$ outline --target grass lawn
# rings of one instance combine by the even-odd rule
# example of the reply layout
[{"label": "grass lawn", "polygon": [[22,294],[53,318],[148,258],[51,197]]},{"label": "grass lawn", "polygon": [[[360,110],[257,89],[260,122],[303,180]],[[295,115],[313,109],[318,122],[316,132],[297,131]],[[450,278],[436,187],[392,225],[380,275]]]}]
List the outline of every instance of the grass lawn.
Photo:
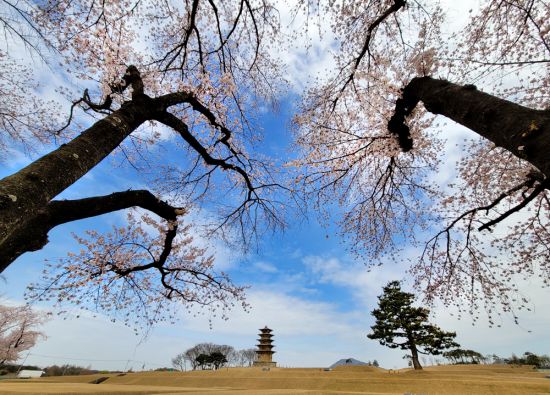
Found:
[{"label": "grass lawn", "polygon": [[[332,371],[327,371],[317,368],[276,368],[266,371],[256,368],[232,368],[215,371],[175,372],[152,372],[132,373],[121,376],[116,374],[108,375],[69,376],[22,380],[4,380],[0,382],[0,394],[130,394],[134,395],[149,394],[184,394],[213,393],[223,395],[236,394],[377,394],[496,394],[550,394],[550,379],[545,378],[545,373],[539,373],[528,367],[514,367],[507,365],[464,365],[429,367],[419,372],[407,369],[392,371],[371,367],[340,367]],[[100,384],[89,384],[101,377],[110,377]]]}]

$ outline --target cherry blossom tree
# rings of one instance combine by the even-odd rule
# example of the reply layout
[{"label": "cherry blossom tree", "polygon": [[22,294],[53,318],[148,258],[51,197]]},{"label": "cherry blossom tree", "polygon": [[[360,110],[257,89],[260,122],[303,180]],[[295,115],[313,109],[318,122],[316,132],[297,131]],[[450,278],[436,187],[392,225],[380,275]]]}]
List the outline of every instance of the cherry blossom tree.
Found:
[{"label": "cherry blossom tree", "polygon": [[14,362],[18,360],[21,353],[33,347],[40,338],[45,336],[36,328],[45,322],[45,316],[32,310],[27,306],[10,306],[0,305],[0,365],[9,362]]},{"label": "cherry blossom tree", "polygon": [[[71,254],[59,263],[51,263],[45,271],[45,283],[31,285],[29,297],[69,302],[115,313],[128,306],[124,320],[130,323],[143,319],[147,326],[160,319],[174,318],[163,301],[176,300],[188,306],[200,305],[223,310],[243,301],[243,288],[233,285],[224,273],[214,273],[212,258],[194,244],[186,215],[201,206],[215,217],[208,236],[219,235],[229,241],[236,233],[241,244],[247,244],[263,230],[284,226],[280,212],[283,204],[272,195],[285,189],[276,179],[269,159],[250,155],[262,134],[254,117],[260,104],[274,101],[281,86],[278,64],[270,57],[267,46],[275,42],[279,16],[267,1],[188,1],[178,4],[161,0],[79,1],[55,0],[40,2],[1,2],[0,25],[11,42],[22,43],[49,62],[51,70],[87,89],[77,93],[68,83],[57,90],[72,101],[72,105],[47,118],[40,116],[48,103],[38,102],[37,84],[46,84],[29,73],[14,77],[16,57],[7,45],[0,54],[0,88],[7,92],[0,105],[6,104],[0,118],[0,131],[7,144],[16,147],[23,141],[36,145],[40,140],[54,146],[53,150],[0,182],[0,272],[24,253],[41,249],[48,243],[48,231],[59,225],[128,208],[140,208],[155,216],[132,214],[126,227],[117,227],[107,236],[93,231],[77,239],[83,247],[80,253]],[[55,198],[109,156],[136,170],[150,189],[129,190],[72,200]],[[29,29],[31,35],[22,35],[19,27]]]},{"label": "cherry blossom tree", "polygon": [[[550,94],[550,4],[540,0],[483,1],[463,17],[446,16],[447,7],[431,1],[387,0],[375,1],[318,2],[316,8],[328,19],[340,46],[334,57],[335,71],[310,87],[295,118],[297,143],[302,150],[301,164],[306,172],[299,180],[321,208],[336,198],[344,209],[340,227],[351,243],[352,250],[374,265],[387,257],[399,261],[403,246],[418,246],[420,251],[409,272],[417,289],[424,291],[427,300],[438,299],[473,313],[483,306],[492,317],[498,303],[508,312],[527,305],[514,284],[517,277],[540,276],[546,286],[550,283],[549,183],[550,113],[548,109]],[[441,184],[442,153],[447,129],[440,125],[449,119],[472,130],[471,142],[460,144],[463,155],[455,167],[456,177]],[[302,7],[311,12],[310,3]]]}]

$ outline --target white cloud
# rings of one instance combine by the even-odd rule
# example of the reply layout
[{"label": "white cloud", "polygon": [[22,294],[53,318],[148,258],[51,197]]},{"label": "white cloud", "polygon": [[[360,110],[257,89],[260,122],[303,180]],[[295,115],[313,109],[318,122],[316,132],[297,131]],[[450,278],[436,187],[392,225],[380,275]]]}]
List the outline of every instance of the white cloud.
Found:
[{"label": "white cloud", "polygon": [[402,279],[405,273],[407,257],[409,255],[406,250],[403,254],[403,263],[399,265],[387,262],[380,266],[374,267],[369,269],[360,263],[356,263],[348,259],[343,260],[335,257],[307,256],[303,258],[303,262],[310,271],[314,278],[321,283],[335,285],[349,290],[361,307],[373,307],[376,302],[376,296],[381,293],[382,286],[393,280],[398,280]]},{"label": "white cloud", "polygon": [[[146,141],[154,141],[155,143],[162,142],[169,142],[177,140],[177,136],[174,130],[164,125],[157,122],[153,123],[148,122],[144,125],[136,130],[132,135],[132,137]],[[147,145],[145,148],[148,150],[160,151],[160,145],[156,144],[151,146]],[[158,155],[163,155],[163,153],[159,151]]]},{"label": "white cloud", "polygon": [[158,330],[144,342],[140,342],[140,337],[135,335],[131,329],[100,316],[95,318],[83,313],[79,318],[64,318],[57,317],[45,325],[43,329],[47,336],[46,340],[38,343],[31,351],[25,363],[38,365],[42,367],[55,364],[72,364],[82,366],[90,366],[96,369],[106,369],[119,370],[132,368],[141,369],[145,363],[146,369],[170,366],[170,359],[178,352],[192,346],[194,343],[176,332],[164,333],[159,337]]},{"label": "white cloud", "polygon": [[[304,6],[315,7],[309,3],[303,4],[299,7],[293,2],[288,2],[280,0],[276,6],[279,11],[282,35],[286,38],[282,48],[273,47],[271,55],[280,60],[285,66],[285,76],[289,81],[295,93],[302,94],[306,87],[315,80],[319,82],[329,78],[335,71],[335,63],[331,49],[336,46],[335,37],[331,30],[329,18],[320,18],[316,16],[306,14],[303,10]],[[295,13],[297,7],[301,9]]]},{"label": "white cloud", "polygon": [[268,262],[264,261],[258,261],[253,264],[254,268],[260,271],[268,273],[274,273],[278,272],[278,270],[276,266]]},{"label": "white cloud", "polygon": [[443,191],[447,193],[453,193],[452,189],[447,184],[456,182],[458,177],[456,166],[459,160],[467,154],[465,151],[465,144],[466,140],[470,141],[473,138],[479,138],[479,136],[465,127],[439,115],[435,120],[435,124],[440,124],[440,136],[444,141],[443,149],[439,152],[438,157],[440,164],[438,170],[429,174],[428,183],[431,185],[436,185]]},{"label": "white cloud", "polygon": [[8,148],[5,154],[3,152],[1,158],[0,156],[1,163],[11,170],[18,169],[22,168],[30,163],[31,159],[21,151],[13,148]]},{"label": "white cloud", "polygon": [[[267,325],[281,335],[293,336],[334,335],[345,333],[350,331],[350,314],[338,312],[335,304],[314,301],[285,294],[282,290],[278,292],[259,290],[251,290],[248,295],[247,301],[251,307],[250,311],[246,312],[240,309],[235,310],[229,314],[229,320],[213,319],[212,323],[217,334],[244,334],[252,332],[254,336],[258,329]],[[189,329],[199,330],[208,326],[208,317],[204,316],[190,320],[185,318],[184,326]]]}]

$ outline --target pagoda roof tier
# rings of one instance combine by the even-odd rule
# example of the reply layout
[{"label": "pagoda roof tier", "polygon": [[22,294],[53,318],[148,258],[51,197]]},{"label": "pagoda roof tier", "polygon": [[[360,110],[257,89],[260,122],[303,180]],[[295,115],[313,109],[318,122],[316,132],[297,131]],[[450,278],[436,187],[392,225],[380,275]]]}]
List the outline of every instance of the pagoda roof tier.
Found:
[{"label": "pagoda roof tier", "polygon": [[271,343],[273,340],[270,338],[260,338],[256,340],[262,342],[267,342]]},{"label": "pagoda roof tier", "polygon": [[267,327],[267,326],[263,328],[258,329],[260,330],[260,331],[265,333],[268,332],[272,332],[272,330],[268,328]]},{"label": "pagoda roof tier", "polygon": [[256,346],[261,349],[271,348],[275,347],[274,345],[258,344]]},{"label": "pagoda roof tier", "polygon": [[260,333],[259,336],[264,337],[273,337],[274,335],[270,333]]},{"label": "pagoda roof tier", "polygon": [[259,350],[258,350],[256,350],[256,353],[259,354],[273,354],[277,352],[273,351]]}]

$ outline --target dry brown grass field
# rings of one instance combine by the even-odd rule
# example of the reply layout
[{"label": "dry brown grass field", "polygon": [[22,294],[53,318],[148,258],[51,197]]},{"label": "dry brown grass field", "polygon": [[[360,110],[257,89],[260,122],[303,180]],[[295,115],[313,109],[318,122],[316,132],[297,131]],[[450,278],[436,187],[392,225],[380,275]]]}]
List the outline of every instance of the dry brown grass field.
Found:
[{"label": "dry brown grass field", "polygon": [[[408,369],[393,371],[370,367],[341,367],[328,372],[318,368],[277,368],[266,371],[256,368],[232,368],[215,371],[171,372],[151,372],[131,373],[121,376],[115,374],[105,375],[55,377],[25,380],[0,380],[0,394],[66,394],[100,394],[104,395],[117,394],[139,395],[152,394],[196,394],[213,393],[217,395],[244,394],[382,394],[451,394],[550,394],[550,379],[528,367],[513,367],[505,365],[464,365],[429,367],[419,373]],[[91,381],[108,376],[109,378],[100,384],[90,384]]]}]

